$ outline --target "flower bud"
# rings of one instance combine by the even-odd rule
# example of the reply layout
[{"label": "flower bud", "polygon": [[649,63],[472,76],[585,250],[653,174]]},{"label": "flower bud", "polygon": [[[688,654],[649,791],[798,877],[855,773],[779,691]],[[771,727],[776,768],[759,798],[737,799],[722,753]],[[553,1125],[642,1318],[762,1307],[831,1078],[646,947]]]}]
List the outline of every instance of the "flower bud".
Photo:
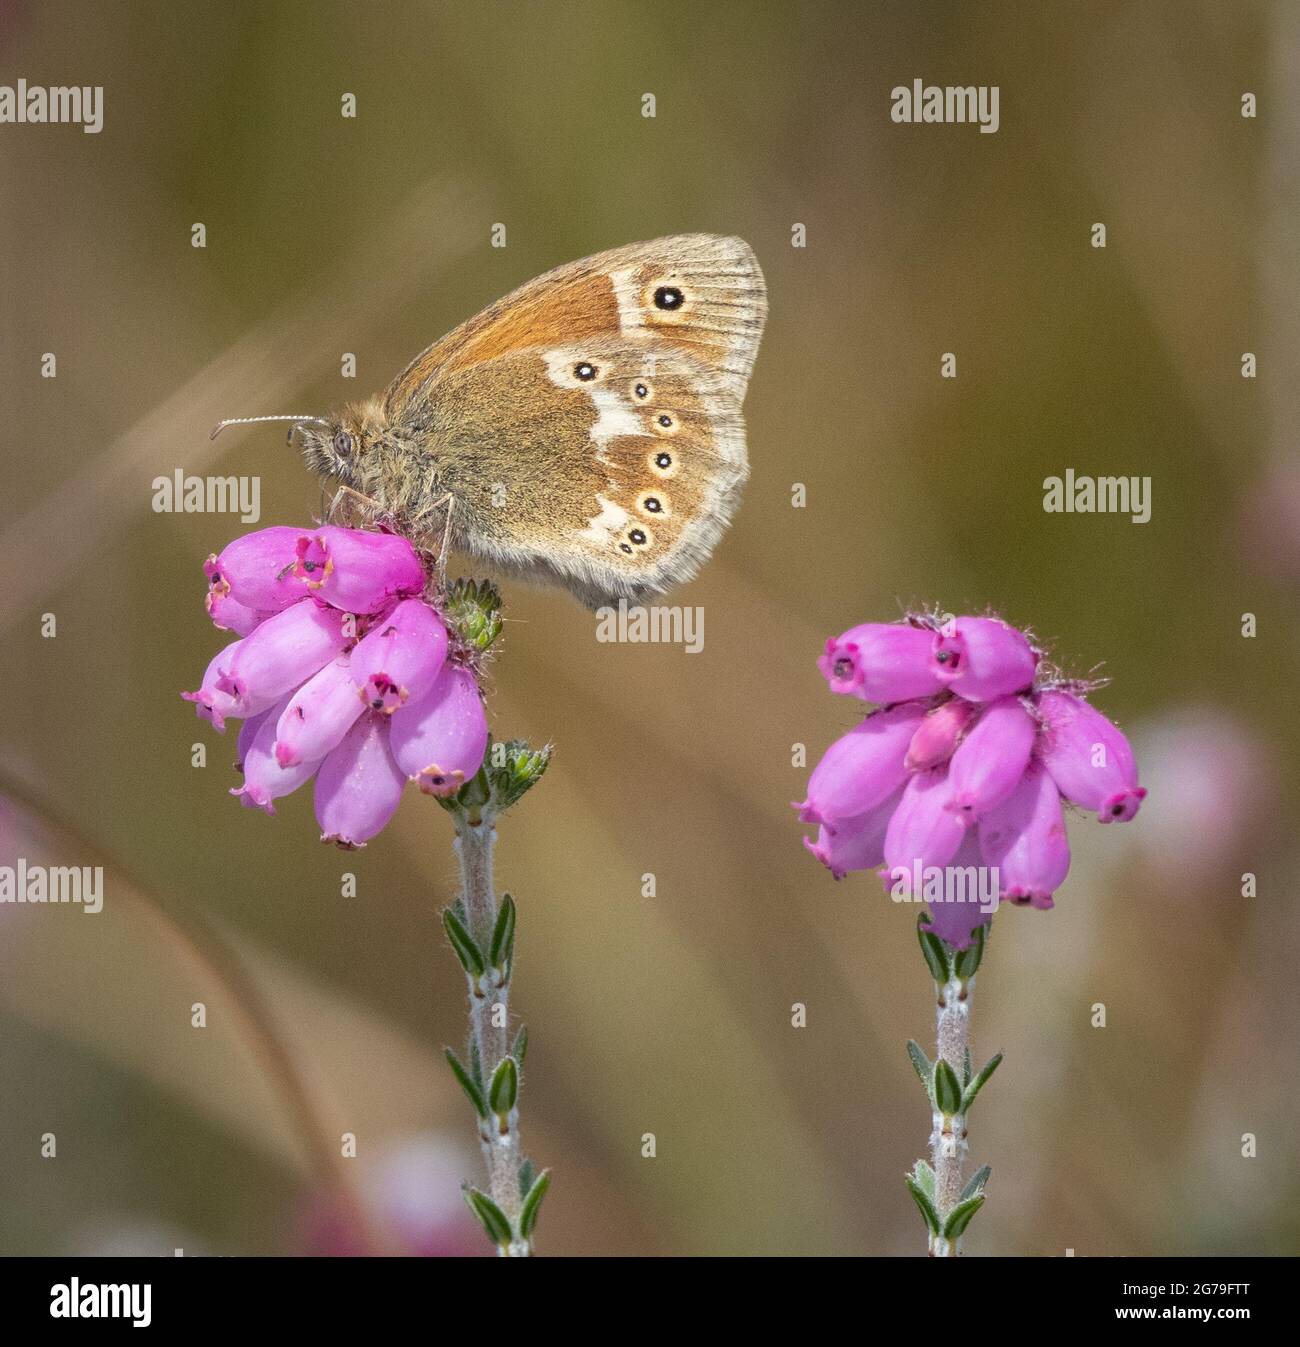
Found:
[{"label": "flower bud", "polygon": [[448,640],[446,629],[436,613],[420,599],[409,599],[400,602],[359,641],[351,653],[352,677],[366,690],[373,688],[381,693],[390,687],[395,695],[371,700],[372,708],[390,713],[408,700],[421,698],[438,676],[447,654]]},{"label": "flower bud", "polygon": [[954,754],[948,766],[952,795],[948,808],[969,824],[1008,797],[1016,787],[1029,763],[1038,726],[1037,722],[1018,697],[1009,696],[990,703]]},{"label": "flower bud", "polygon": [[1032,762],[1012,794],[983,818],[978,827],[982,855],[987,864],[999,870],[1000,891],[1005,898],[1044,909],[1054,906],[1052,895],[1068,874],[1071,859],[1059,790],[1049,773],[1037,762]]},{"label": "flower bud", "polygon": [[340,744],[326,756],[317,773],[314,800],[316,817],[322,831],[321,841],[335,843],[347,849],[359,848],[380,832],[396,812],[405,780],[390,751],[388,718],[367,712],[354,724]]},{"label": "flower bud", "polygon": [[262,622],[250,635],[239,642],[216,685],[231,696],[244,716],[259,711],[300,685],[343,650],[347,642],[344,624],[346,614],[306,598]]},{"label": "flower bud", "polygon": [[352,613],[367,614],[382,611],[393,598],[421,594],[425,583],[424,568],[409,541],[396,535],[326,525],[307,535],[298,536],[292,574],[319,598],[333,606]]},{"label": "flower bud", "polygon": [[220,591],[235,602],[255,611],[271,612],[279,611],[305,596],[302,584],[292,573],[297,557],[297,543],[304,535],[304,529],[274,525],[233,539],[219,554],[209,557],[204,567],[210,586],[209,612],[212,613],[211,595]]},{"label": "flower bud", "polygon": [[1059,690],[1048,690],[1039,695],[1036,702],[1044,724],[1039,755],[1063,797],[1088,810],[1095,810],[1101,822],[1126,821],[1134,817],[1147,791],[1137,785],[1137,768],[1128,740],[1118,728],[1081,697]]},{"label": "flower bud", "polygon": [[940,767],[917,773],[910,777],[887,829],[884,847],[885,877],[887,881],[927,868],[946,866],[960,848],[966,828],[947,806],[951,797],[951,789],[946,768]]},{"label": "flower bud", "polygon": [[348,657],[344,654],[331,661],[298,688],[278,718],[275,730],[274,756],[281,767],[289,767],[302,762],[317,762],[340,742],[365,709]]},{"label": "flower bud", "polygon": [[961,737],[979,709],[972,703],[954,696],[927,714],[909,744],[905,764],[909,771],[923,770],[946,763],[952,755]]},{"label": "flower bud", "polygon": [[998,619],[965,616],[957,618],[932,635],[929,667],[941,683],[957,694],[971,701],[984,702],[1029,689],[1032,683],[1038,658],[1021,632]]},{"label": "flower bud", "polygon": [[853,695],[870,702],[885,704],[928,696],[941,690],[943,682],[928,663],[933,636],[929,630],[902,624],[869,623],[852,628],[838,637],[829,638],[818,665],[833,692]]},{"label": "flower bud", "polygon": [[904,760],[907,748],[923,717],[924,708],[916,703],[904,703],[873,713],[842,737],[831,744],[811,774],[806,801],[796,805],[802,822],[834,824],[837,820],[860,816],[897,790],[907,777]]},{"label": "flower bud", "polygon": [[479,770],[487,746],[488,730],[484,706],[473,674],[463,667],[447,666],[443,673],[418,701],[410,701],[392,716],[391,747],[401,771],[427,794],[449,797]]},{"label": "flower bud", "polygon": [[868,871],[877,869],[883,862],[885,833],[902,793],[902,787],[862,816],[838,821],[832,828],[824,824],[820,826],[816,840],[805,837],[804,844],[808,851],[830,870],[836,881],[852,871]]}]

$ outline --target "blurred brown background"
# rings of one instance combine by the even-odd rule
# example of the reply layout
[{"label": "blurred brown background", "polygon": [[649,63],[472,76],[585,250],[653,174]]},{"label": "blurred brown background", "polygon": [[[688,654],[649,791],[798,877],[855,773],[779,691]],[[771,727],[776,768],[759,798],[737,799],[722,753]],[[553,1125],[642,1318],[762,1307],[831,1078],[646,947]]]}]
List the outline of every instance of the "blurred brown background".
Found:
[{"label": "blurred brown background", "polygon": [[[448,820],[411,792],[390,829],[355,856],[319,846],[307,791],[266,819],[226,797],[232,751],[180,701],[221,642],[202,612],[202,559],[244,528],[235,517],[152,513],[150,481],[175,470],[262,475],[262,524],[307,522],[320,496],[275,426],[206,437],[218,417],[318,410],[380,388],[427,342],[540,270],[608,246],[690,229],[742,234],[765,267],[772,313],[746,404],[754,478],[733,530],[701,578],[672,601],[704,606],[705,649],[596,643],[594,620],[560,593],[507,586],[509,624],[489,698],[495,733],[557,744],[552,773],[503,825],[498,876],[521,904],[514,1006],[530,1026],[524,1141],[555,1178],[539,1230],[543,1253],[920,1253],[925,1240],[900,1176],[923,1149],[930,1121],[903,1044],[932,1037],[931,991],[907,912],[858,875],[837,885],[800,847],[792,744],[815,756],[854,719],[814,669],[825,636],[926,600],[1031,624],[1077,673],[1101,663],[1115,682],[1095,700],[1136,738],[1151,798],[1131,826],[1072,822],[1075,865],[1053,911],[1002,914],[976,990],[975,1052],[1007,1056],[972,1116],[972,1163],[994,1167],[970,1254],[1294,1253],[1297,1249],[1295,792],[1294,611],[1299,564],[1295,195],[1300,14],[1268,3],[908,4],[0,4],[0,82],[103,84],[105,129],[0,125],[5,514],[0,540],[2,859],[110,865],[104,911],[0,907],[0,1250],[290,1253],[348,1243],[320,1232],[330,1184],[347,1183],[389,1248],[402,1219],[437,1227],[439,1250],[479,1246],[458,1213],[457,1176],[479,1178],[469,1113],[439,1055],[463,1034],[463,980],[437,923],[455,888]],[[892,124],[888,91],[914,79],[1001,86],[1001,130]],[[1153,519],[1043,513],[1042,481],[1066,470],[1153,478]],[[342,1131],[358,1135],[358,1159],[335,1160]]]}]

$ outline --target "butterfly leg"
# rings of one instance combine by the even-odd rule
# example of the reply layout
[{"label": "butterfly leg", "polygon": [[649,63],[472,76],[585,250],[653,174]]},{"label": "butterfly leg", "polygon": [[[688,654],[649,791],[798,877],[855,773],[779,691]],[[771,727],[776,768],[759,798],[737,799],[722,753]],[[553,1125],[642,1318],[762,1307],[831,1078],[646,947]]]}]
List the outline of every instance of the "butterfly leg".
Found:
[{"label": "butterfly leg", "polygon": [[451,533],[451,523],[454,504],[454,498],[449,492],[433,502],[431,509],[438,509],[445,505],[446,511],[437,559],[437,572],[440,585],[445,588],[445,581],[447,558]]},{"label": "butterfly leg", "polygon": [[379,512],[381,508],[378,502],[367,496],[347,486],[341,486],[335,494],[329,508],[328,515],[332,520],[341,502],[346,498],[351,498],[367,505],[375,512]]}]

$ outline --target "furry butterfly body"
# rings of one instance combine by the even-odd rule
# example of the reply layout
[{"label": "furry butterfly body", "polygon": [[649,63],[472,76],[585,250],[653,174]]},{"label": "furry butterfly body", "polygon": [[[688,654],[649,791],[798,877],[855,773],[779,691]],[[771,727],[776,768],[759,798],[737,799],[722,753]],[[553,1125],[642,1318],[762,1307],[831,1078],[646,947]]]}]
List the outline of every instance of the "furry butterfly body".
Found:
[{"label": "furry butterfly body", "polygon": [[686,234],[612,250],[545,273],[460,326],[418,356],[383,394],[300,429],[307,463],[323,477],[336,479],[417,542],[442,539],[513,574],[558,582],[591,607],[622,598],[640,601],[694,575],[733,516],[748,469],[741,405],[767,313],[763,277],[753,253],[741,239]]}]

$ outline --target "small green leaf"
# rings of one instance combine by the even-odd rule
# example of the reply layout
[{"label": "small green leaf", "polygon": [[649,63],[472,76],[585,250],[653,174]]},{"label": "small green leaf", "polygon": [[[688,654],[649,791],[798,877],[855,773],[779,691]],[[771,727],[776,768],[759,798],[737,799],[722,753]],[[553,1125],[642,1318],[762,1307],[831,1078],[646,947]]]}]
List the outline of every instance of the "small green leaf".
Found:
[{"label": "small green leaf", "polygon": [[966,1088],[963,1096],[961,1108],[962,1113],[967,1112],[985,1083],[991,1076],[1004,1057],[1000,1051],[988,1062]]},{"label": "small green leaf", "polygon": [[925,925],[926,915],[923,911],[918,920],[917,933],[922,952],[934,981],[942,986],[948,981],[950,974],[946,948],[942,940]]},{"label": "small green leaf", "polygon": [[973,1072],[973,1064],[969,1046],[964,1050],[963,1059],[963,1067],[962,1080],[963,1088],[969,1083]]},{"label": "small green leaf", "polygon": [[926,1087],[928,1094],[930,1091],[933,1067],[926,1054],[914,1040],[909,1040],[907,1044],[907,1050],[913,1066],[920,1080]]},{"label": "small green leaf", "polygon": [[472,1077],[453,1050],[449,1047],[444,1049],[449,1065],[480,1118],[488,1117],[488,1107],[480,1085]]},{"label": "small green leaf", "polygon": [[493,743],[487,759],[490,764],[489,777],[492,790],[494,807],[498,813],[511,807],[540,780],[547,770],[553,750],[549,744],[537,749],[522,740]]},{"label": "small green leaf", "polygon": [[961,1111],[962,1093],[956,1075],[951,1066],[946,1060],[941,1058],[935,1063],[933,1079],[935,1105],[942,1113],[949,1116],[954,1115]]},{"label": "small green leaf", "polygon": [[938,1234],[940,1226],[938,1215],[932,1200],[911,1175],[906,1175],[905,1179],[908,1189],[923,1217],[931,1234]]},{"label": "small green leaf", "polygon": [[550,1170],[544,1170],[537,1177],[523,1201],[519,1217],[520,1233],[523,1238],[530,1239],[535,1228],[541,1204],[550,1185]]},{"label": "small green leaf", "polygon": [[516,920],[516,906],[510,894],[506,893],[502,897],[495,924],[491,943],[489,959],[492,966],[497,969],[503,969],[512,962]]},{"label": "small green leaf", "polygon": [[442,616],[461,643],[478,653],[486,651],[499,636],[502,626],[500,593],[491,582],[484,580],[458,579],[449,586],[442,608]]},{"label": "small green leaf", "polygon": [[524,1062],[528,1044],[528,1034],[526,1025],[521,1025],[517,1033],[510,1053],[521,1067]]},{"label": "small green leaf", "polygon": [[444,929],[453,948],[466,973],[472,978],[480,977],[485,969],[485,962],[481,951],[465,926],[449,907],[442,914]]},{"label": "small green leaf", "polygon": [[514,1108],[518,1093],[518,1071],[516,1062],[512,1057],[507,1056],[500,1061],[493,1074],[488,1091],[488,1102],[492,1112],[501,1117],[508,1114]]},{"label": "small green leaf", "polygon": [[467,1186],[463,1191],[466,1202],[473,1213],[477,1216],[491,1241],[499,1248],[506,1248],[511,1241],[512,1233],[508,1220],[491,1198],[477,1189]]},{"label": "small green leaf", "polygon": [[953,967],[955,975],[959,978],[965,980],[973,977],[981,964],[986,944],[988,927],[983,924],[974,929],[970,945],[956,954]]},{"label": "small green leaf", "polygon": [[470,1057],[469,1064],[471,1075],[482,1091],[484,1087],[484,1082],[481,1057],[477,1041],[471,1037],[469,1052]]},{"label": "small green leaf", "polygon": [[958,1239],[964,1232],[974,1215],[984,1203],[985,1199],[983,1193],[959,1202],[948,1215],[944,1223],[943,1237],[951,1241]]},{"label": "small green leaf", "polygon": [[911,1177],[928,1197],[933,1201],[935,1197],[935,1186],[936,1180],[934,1172],[930,1164],[923,1159],[918,1159],[915,1163]]},{"label": "small green leaf", "polygon": [[964,1188],[960,1198],[961,1202],[981,1192],[991,1174],[991,1167],[985,1165],[975,1174]]},{"label": "small green leaf", "polygon": [[521,1198],[527,1195],[532,1186],[535,1176],[535,1170],[531,1159],[525,1159],[520,1166],[518,1172],[518,1178],[519,1190]]}]

